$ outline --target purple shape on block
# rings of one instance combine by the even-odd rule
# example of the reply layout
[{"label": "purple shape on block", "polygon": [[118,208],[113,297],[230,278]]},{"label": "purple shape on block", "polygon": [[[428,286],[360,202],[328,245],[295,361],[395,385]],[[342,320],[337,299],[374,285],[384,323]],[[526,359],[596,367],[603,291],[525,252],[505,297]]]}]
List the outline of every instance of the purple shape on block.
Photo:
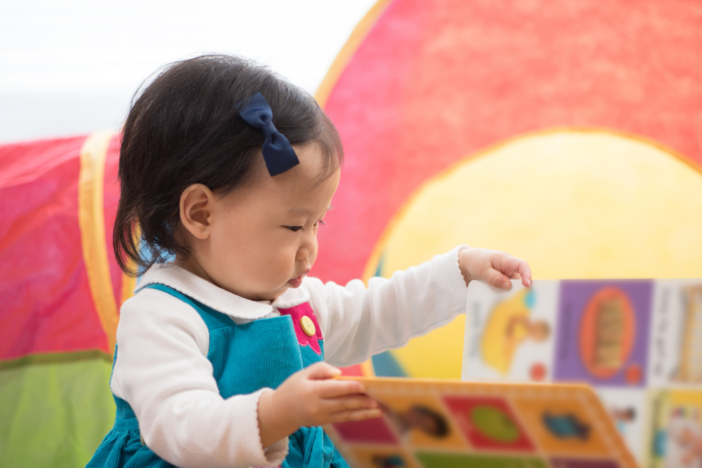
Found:
[{"label": "purple shape on block", "polygon": [[[607,281],[589,280],[561,280],[558,310],[558,325],[555,354],[555,381],[586,382],[602,386],[613,385],[613,386],[632,385],[626,378],[626,371],[631,366],[637,366],[641,373],[641,377],[635,386],[646,386],[646,380],[649,334],[652,306],[653,282],[649,280],[611,280]],[[632,305],[636,324],[636,333],[631,353],[618,372],[606,379],[596,378],[587,371],[580,352],[580,325],[587,306],[594,295],[604,287],[617,287],[625,293]]]},{"label": "purple shape on block", "polygon": [[338,433],[346,442],[359,443],[372,443],[397,445],[398,441],[382,417],[358,421],[354,421],[332,424]]}]

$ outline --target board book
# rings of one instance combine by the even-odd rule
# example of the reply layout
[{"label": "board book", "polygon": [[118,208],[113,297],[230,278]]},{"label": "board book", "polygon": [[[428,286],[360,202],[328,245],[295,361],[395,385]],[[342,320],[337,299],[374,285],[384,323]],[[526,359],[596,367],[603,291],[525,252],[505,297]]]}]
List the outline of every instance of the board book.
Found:
[{"label": "board book", "polygon": [[634,468],[635,462],[598,397],[588,385],[555,384],[485,383],[419,379],[353,378],[365,385],[366,393],[381,404],[382,417],[363,421],[334,424],[325,428],[349,464],[355,468]]},{"label": "board book", "polygon": [[468,294],[462,379],[470,381],[586,383],[593,388],[616,427],[640,465],[646,468],[702,468],[702,279],[666,279],[657,280],[536,280],[529,289],[514,280],[511,292],[500,291],[478,282],[471,283]]}]

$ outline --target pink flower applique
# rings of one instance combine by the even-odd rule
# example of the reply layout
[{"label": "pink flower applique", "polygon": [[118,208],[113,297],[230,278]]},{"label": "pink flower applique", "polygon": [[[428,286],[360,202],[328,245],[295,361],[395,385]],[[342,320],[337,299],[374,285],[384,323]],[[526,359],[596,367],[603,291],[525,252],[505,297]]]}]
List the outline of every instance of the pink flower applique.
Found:
[{"label": "pink flower applique", "polygon": [[[298,342],[300,346],[305,346],[309,345],[314,352],[319,355],[321,354],[321,348],[319,344],[319,340],[323,340],[322,332],[315,315],[311,307],[308,302],[306,302],[290,308],[282,308],[278,309],[281,315],[290,315],[293,323]],[[315,332],[312,336],[308,336],[302,329],[301,321],[306,315],[312,322],[314,324]]]}]

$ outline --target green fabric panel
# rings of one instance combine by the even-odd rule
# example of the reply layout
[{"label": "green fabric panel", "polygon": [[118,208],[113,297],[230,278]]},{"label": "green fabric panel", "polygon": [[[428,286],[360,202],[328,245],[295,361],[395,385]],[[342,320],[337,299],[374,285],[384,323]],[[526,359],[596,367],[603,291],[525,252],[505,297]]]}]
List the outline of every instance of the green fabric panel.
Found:
[{"label": "green fabric panel", "polygon": [[112,427],[115,414],[115,406],[109,387],[111,368],[111,358],[99,352],[76,353],[34,356],[0,364],[0,451],[3,466],[36,468],[41,467],[73,468],[85,466],[103,438]]}]

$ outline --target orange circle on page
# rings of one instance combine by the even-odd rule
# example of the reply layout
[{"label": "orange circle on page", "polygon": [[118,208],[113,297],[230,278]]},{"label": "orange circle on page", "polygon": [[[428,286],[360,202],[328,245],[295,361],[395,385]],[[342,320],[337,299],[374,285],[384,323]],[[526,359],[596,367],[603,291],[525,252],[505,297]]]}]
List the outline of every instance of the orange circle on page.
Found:
[{"label": "orange circle on page", "polygon": [[580,351],[583,364],[590,374],[597,378],[606,379],[613,376],[623,367],[631,352],[633,347],[636,328],[635,318],[630,300],[624,291],[615,287],[608,287],[600,290],[592,297],[587,305],[581,321],[580,336]]},{"label": "orange circle on page", "polygon": [[529,372],[531,380],[536,381],[543,381],[546,376],[546,366],[542,363],[534,363],[530,368]]}]

